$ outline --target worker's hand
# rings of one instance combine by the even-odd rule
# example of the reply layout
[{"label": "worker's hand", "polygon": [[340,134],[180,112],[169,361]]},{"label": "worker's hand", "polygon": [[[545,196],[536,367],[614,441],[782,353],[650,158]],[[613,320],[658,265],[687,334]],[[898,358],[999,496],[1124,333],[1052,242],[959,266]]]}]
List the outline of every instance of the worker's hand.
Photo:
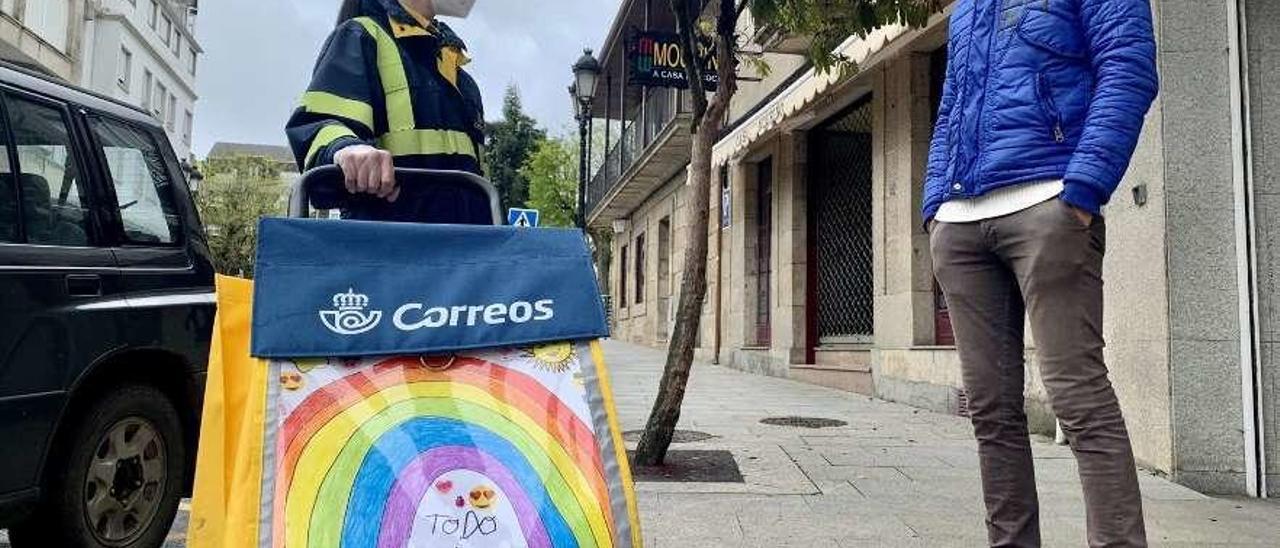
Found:
[{"label": "worker's hand", "polygon": [[349,146],[341,149],[334,155],[334,161],[344,172],[346,190],[352,194],[361,193],[372,194],[392,202],[397,200],[401,189],[395,183],[393,159],[389,152],[364,144]]}]

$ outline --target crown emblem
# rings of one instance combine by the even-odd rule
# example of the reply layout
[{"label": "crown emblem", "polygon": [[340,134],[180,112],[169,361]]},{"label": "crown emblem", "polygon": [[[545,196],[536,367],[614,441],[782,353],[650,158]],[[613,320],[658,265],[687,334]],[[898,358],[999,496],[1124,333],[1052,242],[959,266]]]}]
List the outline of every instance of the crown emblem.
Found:
[{"label": "crown emblem", "polygon": [[333,304],[336,309],[342,311],[362,310],[369,305],[369,298],[367,295],[356,293],[353,288],[349,288],[348,292],[335,294],[333,297]]},{"label": "crown emblem", "polygon": [[375,328],[381,320],[382,312],[376,310],[365,312],[371,301],[367,295],[355,292],[353,288],[349,288],[347,292],[333,295],[332,302],[334,310],[319,310],[319,316],[324,325],[331,331],[340,335],[358,335],[369,331]]}]

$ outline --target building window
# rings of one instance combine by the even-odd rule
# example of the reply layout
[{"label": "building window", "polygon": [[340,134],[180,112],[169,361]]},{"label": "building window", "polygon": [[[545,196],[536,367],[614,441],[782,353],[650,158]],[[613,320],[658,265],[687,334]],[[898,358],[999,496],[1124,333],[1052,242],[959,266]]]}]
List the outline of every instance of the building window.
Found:
[{"label": "building window", "polygon": [[148,22],[149,26],[153,29],[157,28],[159,9],[158,4],[156,0],[150,0],[150,9],[148,17]]},{"label": "building window", "polygon": [[620,274],[619,289],[619,296],[620,308],[626,308],[628,303],[628,286],[627,282],[628,276],[628,246],[623,245],[620,254],[620,266],[619,270]]},{"label": "building window", "polygon": [[130,90],[133,59],[133,55],[126,47],[122,46],[118,79],[118,83],[121,88],[127,92]]},{"label": "building window", "polygon": [[191,141],[193,130],[193,115],[190,110],[186,110],[185,114],[183,131],[184,141],[189,144]]},{"label": "building window", "polygon": [[164,14],[162,17],[162,23],[159,31],[161,35],[163,43],[167,46],[171,45],[173,30],[172,22],[168,15]]},{"label": "building window", "polygon": [[175,27],[174,34],[173,53],[180,58],[182,49],[182,36],[180,32]]},{"label": "building window", "polygon": [[152,98],[152,90],[154,77],[149,69],[144,69],[143,84],[143,93],[141,107],[145,110],[150,111]]},{"label": "building window", "polygon": [[197,50],[192,46],[189,50],[189,70],[190,74],[194,76],[197,70]]},{"label": "building window", "polygon": [[643,304],[645,301],[645,283],[646,279],[645,272],[645,255],[646,257],[645,235],[642,234],[636,237],[635,248],[635,304]]},{"label": "building window", "polygon": [[177,109],[176,101],[176,96],[170,94],[168,101],[168,106],[165,119],[168,130],[172,132],[175,128],[176,113]]},{"label": "building window", "polygon": [[165,100],[168,94],[168,90],[164,84],[157,82],[155,95],[152,97],[151,112],[159,118],[157,119],[164,120],[164,112]]},{"label": "building window", "polygon": [[60,1],[47,1],[27,2],[23,17],[23,23],[37,36],[60,51],[65,51],[69,36],[69,9],[70,3],[64,0]]}]

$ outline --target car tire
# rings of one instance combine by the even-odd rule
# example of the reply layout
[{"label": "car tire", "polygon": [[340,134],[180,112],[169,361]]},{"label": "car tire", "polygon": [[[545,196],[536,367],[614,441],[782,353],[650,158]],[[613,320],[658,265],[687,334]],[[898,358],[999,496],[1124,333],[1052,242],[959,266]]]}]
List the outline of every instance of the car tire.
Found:
[{"label": "car tire", "polygon": [[172,402],[163,392],[147,385],[125,385],[108,391],[72,419],[79,419],[49,458],[46,488],[40,507],[31,519],[9,532],[14,548],[60,546],[94,548],[159,548],[164,544],[177,511],[182,491],[186,458],[182,422]]}]

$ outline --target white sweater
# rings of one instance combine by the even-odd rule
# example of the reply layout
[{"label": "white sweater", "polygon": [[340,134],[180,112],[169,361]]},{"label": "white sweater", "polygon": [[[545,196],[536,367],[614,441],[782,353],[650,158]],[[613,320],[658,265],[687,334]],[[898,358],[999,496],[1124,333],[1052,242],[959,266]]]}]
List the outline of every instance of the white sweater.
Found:
[{"label": "white sweater", "polygon": [[935,216],[936,221],[946,223],[967,223],[1000,217],[1016,213],[1057,197],[1063,192],[1064,184],[1062,180],[1047,180],[1013,185],[995,190],[980,197],[947,201],[941,205]]}]

